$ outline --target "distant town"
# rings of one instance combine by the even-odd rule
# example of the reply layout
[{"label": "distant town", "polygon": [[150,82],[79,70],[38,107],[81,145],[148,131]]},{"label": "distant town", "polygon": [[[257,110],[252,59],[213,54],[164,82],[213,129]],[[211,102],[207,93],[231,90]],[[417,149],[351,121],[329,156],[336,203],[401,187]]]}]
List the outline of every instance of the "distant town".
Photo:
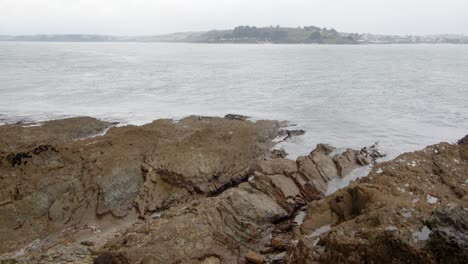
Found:
[{"label": "distant town", "polygon": [[440,43],[463,44],[468,44],[468,36],[452,34],[428,35],[421,36],[411,35],[402,36],[396,35],[384,35],[352,33],[347,33],[339,32],[332,28],[330,29],[313,26],[297,27],[296,28],[290,27],[272,26],[268,27],[240,26],[233,29],[225,30],[215,30],[200,32],[185,32],[162,35],[146,36],[120,36],[98,35],[74,34],[38,35],[20,35],[16,36],[4,35],[0,35],[0,41],[21,41],[44,42],[172,42],[195,43],[264,43],[287,44],[409,44],[428,43],[433,44]]}]

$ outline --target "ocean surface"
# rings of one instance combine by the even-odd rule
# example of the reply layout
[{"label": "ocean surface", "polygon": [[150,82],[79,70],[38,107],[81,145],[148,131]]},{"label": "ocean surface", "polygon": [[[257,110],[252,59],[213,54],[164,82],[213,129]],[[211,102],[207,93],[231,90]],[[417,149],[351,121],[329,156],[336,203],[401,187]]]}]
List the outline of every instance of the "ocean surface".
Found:
[{"label": "ocean surface", "polygon": [[131,43],[32,43],[0,42],[0,123],[23,121],[38,121],[86,115],[127,124],[143,124],[159,118],[180,118],[191,114],[223,116],[228,113],[244,114],[256,119],[288,120],[298,128],[306,130],[306,134],[283,145],[293,157],[310,152],[317,143],[328,143],[340,148],[359,147],[379,142],[382,150],[392,157],[403,152],[415,150],[441,141],[454,142],[468,133],[468,45],[262,45]]}]

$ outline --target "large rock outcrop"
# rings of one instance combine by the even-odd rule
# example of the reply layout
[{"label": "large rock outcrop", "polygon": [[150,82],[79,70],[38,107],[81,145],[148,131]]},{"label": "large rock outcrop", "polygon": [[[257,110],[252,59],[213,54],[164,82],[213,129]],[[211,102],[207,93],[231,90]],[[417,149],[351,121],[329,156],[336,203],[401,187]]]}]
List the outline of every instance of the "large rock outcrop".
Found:
[{"label": "large rock outcrop", "polygon": [[[150,259],[155,263],[207,263],[212,260],[216,263],[275,262],[282,261],[290,242],[290,231],[298,209],[311,201],[324,196],[327,181],[340,176],[338,165],[334,160],[351,152],[355,154],[352,158],[355,167],[361,166],[358,159],[366,159],[370,163],[373,158],[363,152],[350,150],[332,157],[328,156],[335,149],[326,145],[319,145],[310,155],[299,158],[295,161],[281,158],[257,160],[248,180],[213,197],[203,198],[162,212],[160,219],[152,220],[128,229],[120,236],[107,242],[103,249],[115,254],[123,254],[131,264]],[[309,166],[303,166],[304,160],[310,163]]]},{"label": "large rock outcrop", "polygon": [[[2,241],[0,252],[9,251],[69,227],[86,224],[102,225],[108,214],[118,218],[135,216],[145,217],[155,211],[165,209],[194,197],[209,196],[245,179],[254,161],[268,154],[272,139],[276,137],[282,124],[274,121],[260,121],[254,122],[192,116],[179,121],[161,120],[142,126],[110,127],[114,124],[90,118],[76,118],[46,122],[32,125],[23,124],[0,126],[1,137],[0,148],[0,234]],[[110,128],[106,135],[92,137]]]},{"label": "large rock outcrop", "polygon": [[[456,144],[441,143],[416,152],[403,154],[394,160],[378,164],[375,160],[382,156],[375,147],[339,152],[329,145],[319,144],[310,154],[294,160],[286,159],[284,151],[272,149],[275,138],[302,133],[284,131],[284,123],[273,121],[249,121],[246,116],[229,115],[224,118],[190,116],[179,121],[158,120],[143,126],[112,127],[114,124],[90,118],[67,119],[31,125],[23,124],[1,126],[0,159],[0,260],[7,263],[294,263],[407,263],[464,263],[468,256],[467,199],[468,144],[465,137]],[[327,197],[327,183],[338,180],[357,168],[374,164],[370,175]]]},{"label": "large rock outcrop", "polygon": [[[214,263],[257,261],[280,261],[285,255],[294,218],[298,209],[313,200],[323,197],[327,181],[343,175],[341,157],[347,155],[347,166],[355,168],[371,162],[373,157],[364,151],[351,150],[332,156],[333,147],[321,144],[309,155],[294,161],[282,158],[271,152],[274,138],[288,133],[280,130],[283,124],[275,121],[261,121],[253,122],[237,117],[217,118],[192,116],[179,121],[161,120],[142,126],[111,127],[104,136],[90,137],[109,128],[112,124],[87,118],[45,122],[40,126],[10,125],[4,129],[9,142],[21,141],[3,147],[0,165],[2,194],[0,208],[0,235],[5,239],[0,248],[4,259],[13,257],[22,262],[88,262],[116,261],[122,263],[169,263],[173,262]],[[77,122],[84,127],[90,123],[92,133],[74,133],[65,129]],[[10,129],[22,134],[33,133],[28,129],[34,129],[35,136],[26,141],[14,137]],[[98,258],[92,254],[100,251]],[[101,129],[95,129],[97,123]]]},{"label": "large rock outcrop", "polygon": [[431,146],[416,152],[403,154],[391,161],[378,164],[374,167],[369,176],[322,200],[310,203],[303,223],[294,236],[298,243],[290,249],[289,256],[293,262],[304,263],[465,263],[468,258],[468,158],[466,154],[468,146],[462,139],[458,145],[443,143]]}]

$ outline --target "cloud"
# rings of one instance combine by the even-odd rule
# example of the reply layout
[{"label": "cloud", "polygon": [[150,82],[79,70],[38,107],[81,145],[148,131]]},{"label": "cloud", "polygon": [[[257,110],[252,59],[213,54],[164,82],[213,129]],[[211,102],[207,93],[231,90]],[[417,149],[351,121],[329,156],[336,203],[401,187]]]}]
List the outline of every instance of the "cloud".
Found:
[{"label": "cloud", "polygon": [[462,0],[339,0],[194,0],[59,0],[0,0],[0,34],[70,33],[82,33],[136,35],[156,34],[183,31],[193,31],[231,28],[238,25],[255,25],[259,26],[278,25],[294,26],[315,25],[322,27],[333,27],[341,31],[395,34],[468,33],[468,17],[465,13],[468,8],[468,1]]}]

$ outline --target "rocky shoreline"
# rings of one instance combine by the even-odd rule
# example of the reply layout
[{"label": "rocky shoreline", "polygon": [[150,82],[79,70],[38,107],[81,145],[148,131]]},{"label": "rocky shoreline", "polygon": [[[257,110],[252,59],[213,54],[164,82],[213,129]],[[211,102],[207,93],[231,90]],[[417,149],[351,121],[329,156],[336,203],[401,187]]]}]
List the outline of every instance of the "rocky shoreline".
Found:
[{"label": "rocky shoreline", "polygon": [[[287,131],[286,122],[263,120],[253,122],[240,115],[228,115],[224,118],[192,116],[177,121],[163,119],[141,126],[122,126],[88,117],[73,118],[32,124],[13,124],[0,126],[0,252],[1,263],[326,263],[401,263],[405,262],[462,263],[468,258],[468,141],[466,137],[455,144],[441,143],[416,152],[403,154],[391,161],[378,163],[381,154],[375,146],[338,153],[332,146],[320,144],[308,155],[294,160],[287,159],[285,151],[274,149],[276,142],[300,135],[305,131]],[[325,197],[328,182],[344,177],[355,169],[371,164],[373,168],[368,176],[333,194]]]}]

